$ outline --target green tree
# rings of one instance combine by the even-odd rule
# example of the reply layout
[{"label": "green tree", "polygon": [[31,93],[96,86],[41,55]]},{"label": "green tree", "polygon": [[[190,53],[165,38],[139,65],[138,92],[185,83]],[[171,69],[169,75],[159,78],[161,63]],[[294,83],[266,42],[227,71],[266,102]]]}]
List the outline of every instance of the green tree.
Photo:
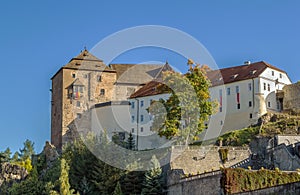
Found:
[{"label": "green tree", "polygon": [[120,182],[118,181],[114,191],[113,194],[114,195],[123,195],[121,187]]},{"label": "green tree", "polygon": [[152,108],[150,112],[155,115],[153,125],[153,130],[158,132],[159,136],[164,136],[169,139],[175,138],[179,141],[186,141],[186,142],[197,139],[197,136],[205,129],[204,122],[208,120],[209,116],[213,113],[214,103],[210,101],[210,95],[209,91],[210,83],[206,76],[206,68],[195,65],[196,66],[191,65],[187,73],[183,75],[179,73],[168,71],[163,74],[164,85],[163,83],[157,88],[162,92],[167,92],[171,94],[167,100],[160,99],[156,107]]},{"label": "green tree", "polygon": [[130,150],[134,150],[135,148],[135,143],[134,138],[131,132],[130,131],[129,136],[127,139],[126,144],[126,148]]},{"label": "green tree", "polygon": [[71,187],[69,181],[69,167],[65,159],[61,159],[61,174],[59,178],[60,186],[60,194],[67,195],[72,195],[74,192],[75,191],[70,189]]},{"label": "green tree", "polygon": [[19,153],[21,161],[22,160],[31,159],[31,157],[34,153],[35,155],[34,147],[34,143],[31,141],[27,139],[23,144],[24,145],[22,149],[20,149],[20,153]]},{"label": "green tree", "polygon": [[140,164],[136,162],[135,163],[128,165],[127,170],[128,170],[124,178],[121,183],[123,193],[126,195],[134,195],[141,194],[142,189],[142,185],[144,178],[144,171],[134,171],[137,170],[140,168]]},{"label": "green tree", "polygon": [[160,164],[157,158],[156,158],[154,154],[151,159],[150,164],[151,169],[146,172],[145,174],[145,178],[144,178],[142,194],[161,194],[162,192],[162,170],[160,166]]},{"label": "green tree", "polygon": [[7,148],[5,151],[1,152],[0,153],[0,163],[5,162],[9,162],[11,159],[11,152],[10,148]]}]

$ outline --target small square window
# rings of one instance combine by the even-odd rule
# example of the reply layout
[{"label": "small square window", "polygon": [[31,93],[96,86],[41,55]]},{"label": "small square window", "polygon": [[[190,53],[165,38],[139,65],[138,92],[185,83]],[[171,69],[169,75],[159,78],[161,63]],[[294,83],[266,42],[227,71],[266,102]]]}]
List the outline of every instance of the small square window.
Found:
[{"label": "small square window", "polygon": [[251,91],[252,89],[252,84],[250,83],[248,83],[248,90]]},{"label": "small square window", "polygon": [[81,113],[77,113],[77,117],[79,120],[82,116],[82,114]]},{"label": "small square window", "polygon": [[230,88],[227,88],[227,95],[230,95],[231,93],[231,92]]},{"label": "small square window", "polygon": [[105,95],[105,89],[101,89],[100,91],[100,95]]},{"label": "small square window", "polygon": [[252,101],[249,101],[249,107],[252,107]]},{"label": "small square window", "polygon": [[74,73],[72,73],[72,78],[76,78],[76,74]]},{"label": "small square window", "polygon": [[240,103],[237,104],[237,109],[240,109]]},{"label": "small square window", "polygon": [[100,82],[102,81],[102,76],[98,75],[97,77],[97,81]]},{"label": "small square window", "polygon": [[239,86],[236,86],[236,93],[239,93]]}]

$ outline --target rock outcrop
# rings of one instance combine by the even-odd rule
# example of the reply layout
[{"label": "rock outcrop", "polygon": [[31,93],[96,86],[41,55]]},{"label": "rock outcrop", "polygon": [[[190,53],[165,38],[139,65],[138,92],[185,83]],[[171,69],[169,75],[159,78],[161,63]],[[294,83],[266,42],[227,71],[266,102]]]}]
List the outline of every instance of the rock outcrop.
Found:
[{"label": "rock outcrop", "polygon": [[0,167],[0,186],[4,183],[11,183],[16,181],[20,181],[25,179],[27,177],[28,173],[26,169],[17,165],[12,164],[8,163],[3,163]]}]

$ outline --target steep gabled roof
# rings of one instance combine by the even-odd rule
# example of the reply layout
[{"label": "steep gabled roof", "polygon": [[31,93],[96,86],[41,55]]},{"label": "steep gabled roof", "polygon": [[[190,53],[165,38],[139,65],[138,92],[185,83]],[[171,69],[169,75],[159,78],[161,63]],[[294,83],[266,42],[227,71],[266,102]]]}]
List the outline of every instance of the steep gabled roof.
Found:
[{"label": "steep gabled roof", "polygon": [[217,70],[209,71],[207,74],[208,79],[211,81],[213,87],[214,86],[220,85],[245,80],[255,78],[257,77],[268,67],[286,74],[286,72],[263,61],[259,61],[261,62],[256,62],[248,65],[244,65],[226,68],[221,69]]},{"label": "steep gabled roof", "polygon": [[145,85],[130,96],[130,98],[135,98],[140,97],[149,96],[161,94],[163,93],[159,90],[159,86],[163,85],[162,80],[163,72],[170,71],[174,71],[170,65],[169,65],[167,61],[166,64],[162,67],[160,69],[157,73],[155,77],[152,81],[149,82]]},{"label": "steep gabled roof", "polygon": [[113,70],[112,70],[107,66],[104,63],[101,59],[99,59],[90,53],[86,49],[82,51],[81,51],[79,55],[73,58],[65,65],[58,70],[51,79],[52,79],[63,69],[84,70],[95,71],[116,72]]},{"label": "steep gabled roof", "polygon": [[117,73],[117,84],[123,84],[121,83],[132,84],[144,84],[156,78],[156,77],[163,66],[164,65],[154,64],[110,64],[111,69],[116,71]]}]

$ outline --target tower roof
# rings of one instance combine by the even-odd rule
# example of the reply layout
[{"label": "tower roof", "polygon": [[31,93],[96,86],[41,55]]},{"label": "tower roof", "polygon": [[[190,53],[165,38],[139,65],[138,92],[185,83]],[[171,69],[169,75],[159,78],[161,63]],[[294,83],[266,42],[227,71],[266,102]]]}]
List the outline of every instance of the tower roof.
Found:
[{"label": "tower roof", "polygon": [[80,52],[80,54],[73,58],[65,65],[59,69],[51,79],[53,79],[62,69],[66,69],[81,70],[96,71],[115,72],[115,70],[113,70],[104,63],[103,60],[100,59],[91,54],[88,50],[84,49],[84,50]]}]

